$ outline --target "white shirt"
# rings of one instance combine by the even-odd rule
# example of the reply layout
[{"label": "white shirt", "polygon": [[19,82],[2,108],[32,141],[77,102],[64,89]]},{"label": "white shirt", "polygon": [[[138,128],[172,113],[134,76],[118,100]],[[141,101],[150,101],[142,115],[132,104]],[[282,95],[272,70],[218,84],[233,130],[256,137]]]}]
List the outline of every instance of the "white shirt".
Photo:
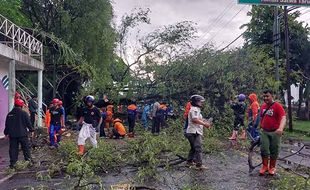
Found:
[{"label": "white shirt", "polygon": [[155,118],[156,117],[156,113],[160,105],[160,103],[159,102],[155,102],[153,105],[152,110],[152,117]]},{"label": "white shirt", "polygon": [[188,119],[188,127],[186,133],[191,133],[196,134],[196,133],[200,135],[203,135],[203,126],[192,122],[193,119],[197,119],[202,120],[201,109],[198,107],[196,107],[192,106],[189,112]]}]

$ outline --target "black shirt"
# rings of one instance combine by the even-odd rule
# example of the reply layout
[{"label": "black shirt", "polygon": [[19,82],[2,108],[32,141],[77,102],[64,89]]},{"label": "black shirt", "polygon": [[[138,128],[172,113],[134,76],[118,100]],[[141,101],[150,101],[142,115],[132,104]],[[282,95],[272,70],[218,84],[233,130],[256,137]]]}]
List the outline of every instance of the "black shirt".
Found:
[{"label": "black shirt", "polygon": [[61,116],[64,114],[62,109],[61,108],[57,108],[53,107],[50,109],[51,119],[51,124],[53,125],[57,125],[57,126],[61,125]]},{"label": "black shirt", "polygon": [[231,106],[234,111],[235,116],[238,116],[243,117],[245,115],[246,107],[247,107],[245,103],[243,102],[238,102],[236,103],[232,103],[232,104]]},{"label": "black shirt", "polygon": [[12,111],[8,113],[7,117],[6,117],[4,134],[7,135],[8,135],[13,138],[22,137],[23,137],[27,136],[27,127],[30,132],[33,132],[34,130],[30,121],[30,118],[27,112],[24,111],[20,108],[15,107]]},{"label": "black shirt", "polygon": [[97,126],[99,123],[101,116],[101,114],[98,108],[96,107],[92,107],[94,108],[85,108],[84,107],[82,116],[84,117],[84,122],[88,124],[92,124],[94,126],[92,127],[97,127]]},{"label": "black shirt", "polygon": [[30,99],[28,103],[28,107],[30,112],[34,113],[37,112],[38,106],[36,102],[35,103],[34,99]]}]

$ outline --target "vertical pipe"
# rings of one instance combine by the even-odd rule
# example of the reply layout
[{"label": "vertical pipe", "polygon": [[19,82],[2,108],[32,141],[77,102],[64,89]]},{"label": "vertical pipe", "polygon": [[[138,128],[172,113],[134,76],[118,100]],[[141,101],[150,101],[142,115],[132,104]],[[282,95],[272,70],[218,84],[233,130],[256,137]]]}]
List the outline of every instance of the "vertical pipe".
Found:
[{"label": "vertical pipe", "polygon": [[16,81],[15,70],[16,62],[14,59],[10,61],[9,68],[9,86],[8,95],[9,103],[8,101],[9,105],[9,111],[11,111],[13,109],[14,105],[14,97],[16,89]]},{"label": "vertical pipe", "polygon": [[290,75],[291,69],[290,70],[290,65],[289,42],[289,34],[288,17],[288,13],[287,6],[285,6],[284,9],[285,30],[285,42],[286,60],[286,73],[287,81],[286,85],[287,89],[288,113],[289,127],[289,131],[292,131],[293,129],[292,118],[292,114],[291,97],[291,86]]},{"label": "vertical pipe", "polygon": [[[43,98],[43,70],[40,69],[38,72],[38,111],[37,116],[38,114],[38,120],[37,124],[40,129],[42,126],[42,116],[43,108],[42,110]],[[42,65],[44,63],[43,54],[43,46],[42,44],[41,51],[41,61]]]},{"label": "vertical pipe", "polygon": [[38,72],[38,111],[37,116],[38,114],[38,120],[37,125],[40,129],[42,126],[42,110],[43,112],[42,107],[42,89],[43,81],[42,83],[43,79],[43,72],[44,71],[40,70]]}]

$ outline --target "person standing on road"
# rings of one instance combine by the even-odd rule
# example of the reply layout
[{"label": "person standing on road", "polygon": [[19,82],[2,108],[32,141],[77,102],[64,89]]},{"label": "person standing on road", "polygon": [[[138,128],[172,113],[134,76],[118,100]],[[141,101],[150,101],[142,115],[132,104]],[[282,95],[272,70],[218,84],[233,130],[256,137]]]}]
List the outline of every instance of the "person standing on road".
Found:
[{"label": "person standing on road", "polygon": [[21,109],[24,107],[24,101],[20,99],[15,99],[13,111],[9,112],[6,118],[5,124],[5,128],[4,133],[7,139],[9,139],[10,144],[9,148],[10,164],[10,168],[14,168],[16,163],[18,159],[19,149],[19,144],[20,144],[23,152],[24,158],[27,161],[31,161],[30,146],[29,147],[28,130],[31,132],[31,136],[34,137],[34,128],[30,121],[29,114]]},{"label": "person standing on road", "polygon": [[152,107],[151,113],[152,123],[152,134],[157,135],[159,134],[160,128],[160,122],[157,118],[159,117],[156,117],[158,111],[160,106],[160,103],[157,101],[155,101]]},{"label": "person standing on road", "polygon": [[50,143],[50,147],[53,148],[57,148],[61,139],[61,129],[66,127],[65,126],[64,115],[63,111],[60,106],[59,101],[60,103],[59,99],[56,98],[52,100],[53,105],[51,109],[50,110],[50,118],[51,116],[50,122],[49,135]]},{"label": "person standing on road", "polygon": [[59,107],[60,107],[62,111],[64,116],[63,115],[64,119],[64,122],[68,121],[66,120],[66,116],[65,107],[63,105],[63,101],[59,100]]},{"label": "person standing on road", "polygon": [[36,96],[33,95],[29,101],[28,102],[28,106],[30,114],[30,116],[32,127],[35,127],[35,117],[37,113],[38,107],[37,103],[36,102],[37,98],[36,100]]},{"label": "person standing on road", "polygon": [[246,132],[244,128],[245,127],[244,123],[246,108],[245,99],[246,101],[246,97],[244,94],[240,94],[237,96],[238,102],[235,102],[231,101],[230,103],[231,107],[234,111],[235,118],[234,119],[234,125],[233,132],[229,140],[235,140],[237,139],[237,135],[240,128],[240,127],[242,128],[241,139],[244,140],[246,139]]},{"label": "person standing on road", "polygon": [[261,137],[261,152],[263,167],[259,170],[260,175],[264,175],[268,171],[269,175],[274,175],[276,172],[276,161],[278,157],[280,149],[281,139],[282,134],[286,124],[286,115],[285,111],[283,107],[280,103],[273,101],[273,90],[265,90],[263,93],[263,97],[264,103],[261,107],[261,126],[262,130]]},{"label": "person standing on road", "polygon": [[204,169],[208,168],[202,164],[202,143],[203,129],[204,127],[209,128],[211,127],[211,124],[203,119],[201,112],[201,109],[205,100],[203,96],[197,95],[193,95],[190,100],[191,100],[191,107],[188,116],[188,127],[186,132],[186,136],[190,144],[191,149],[190,150],[188,156],[187,162],[187,166],[192,167],[196,167],[194,168],[200,170]]},{"label": "person standing on road", "polygon": [[88,95],[85,100],[86,106],[87,107],[83,108],[82,116],[79,121],[79,124],[82,124],[82,127],[79,133],[78,137],[78,141],[79,155],[83,155],[85,150],[85,141],[89,138],[94,148],[97,148],[97,146],[96,129],[100,127],[102,120],[101,114],[98,108],[94,106],[94,102],[95,100],[93,96],[92,95]]},{"label": "person standing on road", "polygon": [[105,124],[106,125],[105,121],[107,117],[106,107],[105,109],[105,107],[101,107],[100,110],[101,114],[102,122],[100,126],[99,133],[99,137],[102,138],[107,138],[105,131],[105,126],[106,128]]},{"label": "person standing on road", "polygon": [[133,138],[135,134],[134,135],[134,130],[135,124],[137,113],[137,107],[135,102],[133,101],[131,101],[131,103],[127,108],[128,120],[129,130],[128,137]]},{"label": "person standing on road", "polygon": [[148,123],[150,111],[150,105],[147,103],[146,103],[143,108],[142,116],[141,118],[143,127],[147,130],[148,128]]},{"label": "person standing on road", "polygon": [[259,111],[260,113],[260,106],[258,101],[257,96],[255,93],[251,93],[249,96],[249,100],[250,104],[249,108],[247,112],[248,123],[248,127],[247,130],[251,136],[252,140],[256,141],[259,137],[258,126],[259,126],[260,118]]}]

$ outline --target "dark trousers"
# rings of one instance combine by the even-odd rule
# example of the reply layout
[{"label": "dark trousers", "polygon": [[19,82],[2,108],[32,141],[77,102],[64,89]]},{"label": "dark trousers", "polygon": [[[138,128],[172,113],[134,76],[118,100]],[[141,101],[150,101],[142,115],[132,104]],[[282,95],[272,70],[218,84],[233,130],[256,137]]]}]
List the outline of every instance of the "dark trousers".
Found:
[{"label": "dark trousers", "polygon": [[18,138],[10,137],[9,155],[10,157],[10,166],[14,166],[18,160],[19,149],[19,145],[20,143],[23,152],[24,158],[26,161],[30,161],[31,159],[30,149],[28,137],[26,136],[24,137],[16,137]]},{"label": "dark trousers", "polygon": [[152,128],[152,132],[153,134],[156,133],[160,133],[161,119],[161,117],[159,116],[155,116],[157,117],[153,118]]},{"label": "dark trousers", "polygon": [[195,162],[197,166],[201,166],[202,164],[202,139],[201,135],[197,134],[187,133],[186,136],[190,144],[191,149],[190,150],[188,156],[188,162]]},{"label": "dark trousers", "polygon": [[35,126],[35,118],[36,112],[30,112],[30,116],[31,124],[34,128]]},{"label": "dark trousers", "polygon": [[133,114],[129,114],[128,117],[129,132],[129,133],[133,133],[134,132],[135,122],[135,115]]},{"label": "dark trousers", "polygon": [[105,126],[105,122],[101,122],[103,123],[100,125],[100,131],[99,129],[100,134],[100,137],[106,137],[105,130],[104,131]]},{"label": "dark trousers", "polygon": [[161,115],[160,118],[160,127],[163,128],[167,128],[165,116],[163,115]]},{"label": "dark trousers", "polygon": [[244,114],[243,116],[241,115],[239,116],[235,116],[234,123],[234,129],[235,131],[239,131],[240,127],[242,127],[243,129],[244,125]]},{"label": "dark trousers", "polygon": [[117,130],[113,128],[112,133],[113,131],[113,137],[114,135],[115,139],[119,139],[120,137],[124,138],[126,136],[124,135],[120,135]]}]

